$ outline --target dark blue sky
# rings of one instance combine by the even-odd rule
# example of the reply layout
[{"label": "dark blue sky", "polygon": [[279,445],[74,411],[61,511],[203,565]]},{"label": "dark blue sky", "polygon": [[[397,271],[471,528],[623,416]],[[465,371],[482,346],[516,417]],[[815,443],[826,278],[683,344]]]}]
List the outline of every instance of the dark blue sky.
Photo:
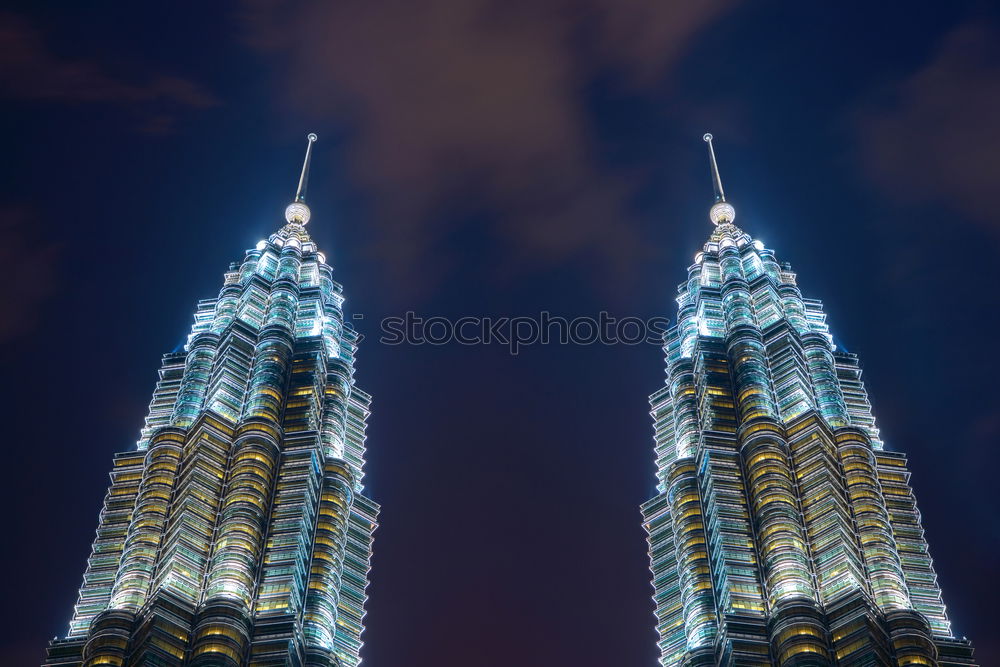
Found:
[{"label": "dark blue sky", "polygon": [[8,276],[0,323],[0,365],[8,410],[1,506],[7,507],[2,664],[36,664],[49,637],[66,632],[114,454],[134,444],[161,357],[184,339],[197,299],[216,296],[227,264],[276,228],[294,189],[306,131],[318,131],[310,191],[312,233],[330,258],[366,337],[358,358],[358,383],[376,396],[369,432],[369,490],[384,508],[376,540],[365,656],[371,667],[653,665],[656,651],[640,505],[654,490],[651,428],[646,396],[662,384],[661,352],[654,346],[531,346],[514,358],[501,347],[379,345],[378,321],[411,310],[423,315],[597,315],[675,317],[674,290],[707,235],[711,193],[702,132],[713,130],[727,191],[744,228],[794,265],[805,296],[824,299],[836,339],[860,357],[888,448],[905,451],[954,627],[975,641],[982,665],[1000,664],[996,627],[1000,414],[994,332],[999,331],[1000,251],[1000,12],[991,3],[775,3],[659,3],[636,0],[523,1],[453,0],[276,4],[250,0],[215,4],[8,2],[0,18],[0,87],[6,122],[0,201],[0,258]]}]

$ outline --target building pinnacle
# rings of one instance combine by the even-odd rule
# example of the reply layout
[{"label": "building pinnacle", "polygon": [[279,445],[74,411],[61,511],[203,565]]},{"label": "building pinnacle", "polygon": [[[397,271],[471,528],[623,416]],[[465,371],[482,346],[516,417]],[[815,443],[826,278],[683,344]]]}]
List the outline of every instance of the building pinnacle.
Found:
[{"label": "building pinnacle", "polygon": [[304,225],[308,222],[311,216],[311,212],[309,208],[305,203],[305,198],[308,181],[310,163],[311,159],[312,145],[318,138],[315,133],[310,133],[307,137],[307,148],[295,198],[293,202],[286,208],[285,215],[287,223],[293,223]]},{"label": "building pinnacle", "polygon": [[710,210],[710,218],[713,224],[717,225],[731,223],[735,220],[735,209],[726,199],[721,180],[713,145],[713,134],[707,133],[702,137],[708,146],[715,198],[715,202]]}]

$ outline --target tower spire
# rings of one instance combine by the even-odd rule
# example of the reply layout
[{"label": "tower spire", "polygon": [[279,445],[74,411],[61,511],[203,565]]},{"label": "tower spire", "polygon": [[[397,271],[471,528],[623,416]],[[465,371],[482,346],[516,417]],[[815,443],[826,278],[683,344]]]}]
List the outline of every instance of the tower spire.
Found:
[{"label": "tower spire", "polygon": [[715,200],[715,204],[710,208],[710,218],[713,224],[717,225],[728,223],[732,223],[735,217],[735,209],[726,199],[719,171],[713,144],[713,135],[710,133],[705,133],[702,138],[708,145]]},{"label": "tower spire", "polygon": [[314,132],[307,135],[307,147],[295,198],[291,204],[286,208],[285,215],[287,223],[295,223],[304,225],[309,221],[311,214],[309,207],[305,203],[305,197],[307,188],[312,149],[312,145],[318,138]]},{"label": "tower spire", "polygon": [[721,179],[719,172],[713,144],[713,134],[707,133],[702,137],[708,146],[715,198],[716,202],[722,201],[726,201]]},{"label": "tower spire", "polygon": [[315,133],[310,133],[307,137],[307,147],[304,161],[298,185],[295,201],[304,203],[311,159],[312,145],[318,138]]}]

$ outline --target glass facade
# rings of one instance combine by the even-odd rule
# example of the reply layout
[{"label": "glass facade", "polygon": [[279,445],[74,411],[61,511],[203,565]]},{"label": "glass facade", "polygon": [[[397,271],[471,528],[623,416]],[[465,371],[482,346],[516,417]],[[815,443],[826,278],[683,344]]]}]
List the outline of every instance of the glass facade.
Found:
[{"label": "glass facade", "polygon": [[650,397],[654,422],[658,494],[642,507],[649,541],[661,666],[697,665],[974,665],[970,643],[953,635],[924,536],[903,454],[884,450],[855,355],[836,349],[820,302],[803,296],[790,266],[734,225],[735,209],[724,197],[710,136],[706,134],[717,195],[709,216],[716,227],[678,289],[678,322],[665,334],[666,384]]},{"label": "glass facade", "polygon": [[199,302],[184,351],[166,355],[136,450],[116,455],[91,555],[67,635],[50,643],[46,665],[304,665],[354,667],[359,664],[370,557],[379,506],[364,495],[365,431],[371,397],[354,384],[354,359],[359,336],[342,317],[343,291],[305,228],[311,214],[304,200],[312,134],[298,194],[286,211],[286,225],[229,266],[219,297]]}]

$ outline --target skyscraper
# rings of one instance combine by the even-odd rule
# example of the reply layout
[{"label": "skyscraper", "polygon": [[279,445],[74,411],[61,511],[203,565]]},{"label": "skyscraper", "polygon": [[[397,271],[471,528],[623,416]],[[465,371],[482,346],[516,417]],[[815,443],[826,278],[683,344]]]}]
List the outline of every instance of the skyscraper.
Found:
[{"label": "skyscraper", "polygon": [[660,662],[664,667],[696,665],[879,665],[973,665],[970,643],[954,637],[929,553],[903,453],[884,449],[862,379],[858,358],[834,346],[820,301],[802,296],[790,265],[777,263],[773,252],[734,225],[735,209],[725,198],[710,135],[706,133],[716,200],[709,213],[714,229],[679,288],[677,324],[665,334],[666,382],[650,399],[654,421],[658,494],[642,507],[649,542]]},{"label": "skyscraper", "polygon": [[359,663],[370,558],[378,505],[364,495],[365,431],[371,397],[354,385],[354,359],[359,335],[343,320],[343,291],[306,229],[311,213],[305,197],[314,134],[310,134],[297,193],[285,212],[286,225],[229,266],[219,297],[199,302],[184,351],[165,355],[137,448],[116,455],[92,551],[66,638],[50,642],[47,665],[296,665],[353,667]]}]

